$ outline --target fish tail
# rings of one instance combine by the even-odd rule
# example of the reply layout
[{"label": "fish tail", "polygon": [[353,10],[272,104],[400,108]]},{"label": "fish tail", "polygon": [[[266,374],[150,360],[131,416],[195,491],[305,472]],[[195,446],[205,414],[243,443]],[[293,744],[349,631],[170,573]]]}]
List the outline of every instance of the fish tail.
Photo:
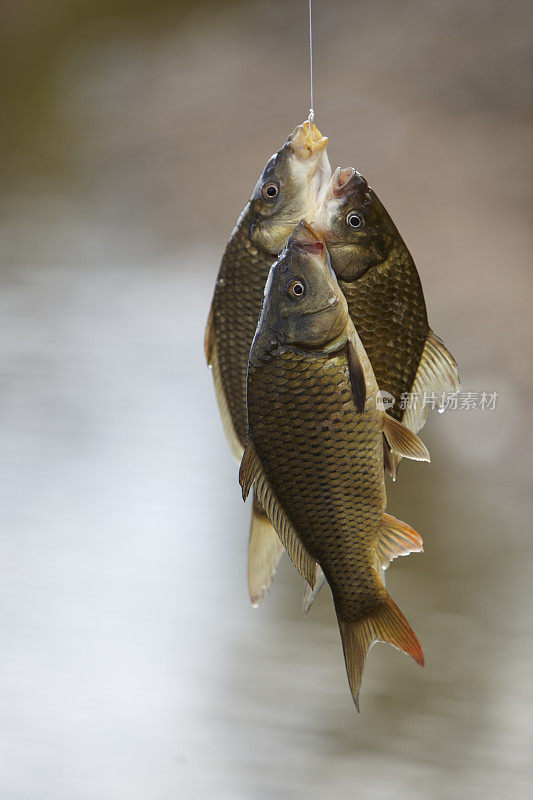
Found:
[{"label": "fish tail", "polygon": [[254,491],[254,496],[250,534],[248,566],[248,586],[251,603],[255,607],[259,606],[263,598],[265,592],[269,589],[279,561],[284,548],[278,536],[261,505],[257,499]]},{"label": "fish tail", "polygon": [[424,656],[420,643],[402,613],[388,595],[383,603],[373,612],[364,618],[356,621],[347,620],[338,614],[338,622],[341,635],[348,679],[352,695],[356,706],[359,712],[359,694],[366,656],[373,644],[379,641],[390,644],[412,657],[420,666],[424,666]]}]

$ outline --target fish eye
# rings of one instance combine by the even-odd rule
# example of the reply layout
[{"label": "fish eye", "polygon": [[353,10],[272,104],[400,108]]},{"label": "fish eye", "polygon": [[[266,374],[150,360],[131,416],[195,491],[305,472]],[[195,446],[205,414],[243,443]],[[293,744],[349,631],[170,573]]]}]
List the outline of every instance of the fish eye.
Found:
[{"label": "fish eye", "polygon": [[347,215],[346,220],[347,224],[354,229],[361,229],[364,225],[364,218],[362,214],[356,211],[350,211]]},{"label": "fish eye", "polygon": [[279,184],[275,181],[268,181],[263,185],[262,190],[262,195],[264,199],[269,200],[273,200],[278,196],[279,192]]},{"label": "fish eye", "polygon": [[300,299],[304,295],[305,291],[305,287],[302,281],[296,280],[291,284],[289,288],[289,295],[295,299]]}]

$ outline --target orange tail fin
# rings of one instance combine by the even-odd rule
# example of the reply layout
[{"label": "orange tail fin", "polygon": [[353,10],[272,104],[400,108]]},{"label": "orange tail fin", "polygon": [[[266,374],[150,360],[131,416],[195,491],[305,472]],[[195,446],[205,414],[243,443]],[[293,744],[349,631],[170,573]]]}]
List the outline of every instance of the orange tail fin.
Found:
[{"label": "orange tail fin", "polygon": [[402,613],[394,603],[389,595],[376,611],[363,619],[354,622],[344,619],[338,615],[338,622],[342,640],[347,673],[351,691],[356,706],[359,712],[359,694],[366,656],[373,644],[379,641],[390,644],[401,650],[415,659],[420,666],[424,666],[424,656],[420,643]]}]

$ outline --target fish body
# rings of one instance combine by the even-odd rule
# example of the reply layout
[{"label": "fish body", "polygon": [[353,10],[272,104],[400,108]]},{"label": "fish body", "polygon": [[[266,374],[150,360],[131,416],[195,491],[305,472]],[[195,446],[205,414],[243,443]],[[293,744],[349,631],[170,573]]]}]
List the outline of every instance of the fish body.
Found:
[{"label": "fish body", "polygon": [[[233,230],[220,265],[206,331],[205,347],[208,364],[212,367],[216,393],[226,436],[234,457],[240,462],[243,452],[247,426],[246,395],[246,375],[249,353],[261,309],[265,284],[271,265],[297,223],[302,219],[311,219],[317,210],[331,174],[326,152],[327,140],[313,123],[306,122],[296,128],[279,151],[270,158]],[[256,500],[253,506],[249,569],[249,585],[252,604],[257,605],[268,587],[281,552],[279,541]]]},{"label": "fish body", "polygon": [[[250,236],[253,214],[249,205],[241,216],[232,234],[222,258],[213,299],[210,335],[213,339],[213,346],[216,350],[217,369],[220,382],[219,392],[223,393],[227,410],[222,412],[228,440],[236,459],[242,458],[246,429],[246,367],[250,348],[261,308],[265,284],[274,256],[269,252],[255,245]],[[213,356],[212,350],[209,356],[212,364]]]},{"label": "fish body", "polygon": [[[460,389],[457,364],[443,343],[432,331],[428,322],[425,300],[419,275],[411,254],[387,211],[367,182],[355,169],[339,169],[335,171],[313,226],[324,237],[331,259],[331,264],[347,301],[350,315],[372,364],[379,388],[394,397],[394,404],[387,409],[389,414],[417,433],[425,423],[428,407],[423,398],[433,393],[437,396]],[[399,459],[392,457],[393,474]]]},{"label": "fish body", "polygon": [[277,499],[287,512],[307,551],[322,567],[335,598],[336,606],[343,616],[353,619],[365,613],[384,597],[386,592],[373,567],[372,545],[386,506],[386,500],[383,476],[382,413],[376,407],[377,382],[367,382],[367,396],[364,411],[357,413],[350,381],[348,361],[344,345],[339,351],[323,355],[308,354],[290,347],[259,354],[255,351],[250,362],[249,391],[250,434]]},{"label": "fish body", "polygon": [[427,451],[417,437],[383,412],[373,368],[348,313],[347,303],[327,262],[324,242],[303,222],[291,237],[284,253],[273,267],[268,280],[263,311],[251,352],[248,371],[248,441],[241,468],[241,483],[246,493],[252,483],[292,558],[312,586],[316,577],[298,549],[300,544],[312,564],[318,563],[331,588],[343,642],[349,682],[357,705],[365,654],[374,641],[389,641],[423,662],[421,647],[405,619],[389,597],[382,580],[382,569],[394,556],[421,549],[421,539],[413,530],[385,513],[386,501],[383,466],[383,438],[384,432],[394,451],[420,459],[429,459]]},{"label": "fish body", "polygon": [[339,285],[347,300],[350,315],[366,348],[370,361],[375,367],[375,376],[381,390],[390,393],[396,400],[389,413],[399,421],[403,417],[399,401],[413,386],[429,331],[425,302],[418,273],[409,252],[395,250],[380,268],[369,270],[355,282],[339,280]]}]

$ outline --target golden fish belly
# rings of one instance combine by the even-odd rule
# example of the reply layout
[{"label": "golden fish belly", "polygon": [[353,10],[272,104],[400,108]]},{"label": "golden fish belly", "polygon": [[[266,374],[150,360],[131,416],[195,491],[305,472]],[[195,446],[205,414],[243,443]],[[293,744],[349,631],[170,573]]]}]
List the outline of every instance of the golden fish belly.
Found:
[{"label": "golden fish belly", "polygon": [[259,250],[249,241],[247,219],[244,215],[228,244],[221,263],[213,300],[214,330],[222,385],[235,431],[243,447],[247,430],[246,391],[246,381],[248,358],[262,305],[264,288],[274,257],[264,251]]},{"label": "golden fish belly", "polygon": [[404,413],[400,406],[402,394],[411,392],[429,331],[424,297],[416,266],[408,254],[392,254],[384,264],[369,270],[359,279],[353,283],[339,282],[348,304],[350,314],[372,365],[379,388],[393,395],[396,403],[388,412],[400,421]]},{"label": "golden fish belly", "polygon": [[342,617],[355,620],[366,615],[382,601],[386,592],[376,573],[373,556],[373,544],[380,526],[386,502],[383,473],[382,416],[368,399],[364,413],[356,412],[345,355],[318,357],[288,350],[251,360],[248,387],[248,409],[251,436],[267,477],[277,498],[309,553],[320,563],[330,585],[338,612]]}]

